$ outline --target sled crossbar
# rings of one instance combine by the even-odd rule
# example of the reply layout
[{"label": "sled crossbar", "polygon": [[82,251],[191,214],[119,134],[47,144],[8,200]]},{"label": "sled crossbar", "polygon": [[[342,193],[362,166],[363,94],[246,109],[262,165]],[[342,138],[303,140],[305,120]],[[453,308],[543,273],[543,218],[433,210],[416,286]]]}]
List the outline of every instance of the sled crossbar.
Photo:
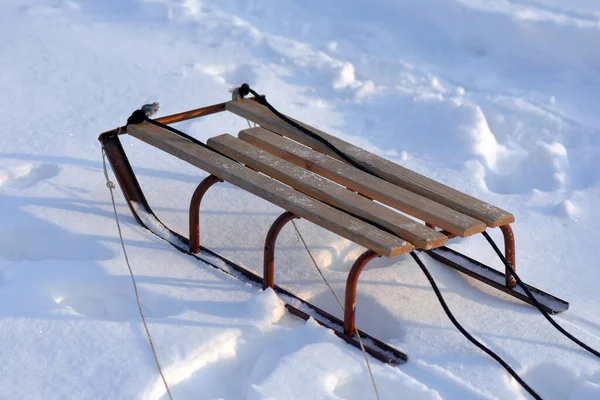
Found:
[{"label": "sled crossbar", "polygon": [[[505,256],[511,266],[516,268],[515,239],[510,225],[515,219],[510,213],[446,186],[309,126],[301,124],[331,143],[373,174],[362,171],[342,160],[326,146],[280,119],[265,107],[250,99],[228,102],[156,119],[159,123],[168,124],[228,110],[260,125],[240,132],[237,137],[223,134],[210,138],[205,147],[163,126],[146,121],[101,134],[99,138],[130,208],[137,221],[148,229],[140,213],[147,213],[178,239],[178,243],[167,240],[178,249],[206,262],[200,255],[207,254],[220,259],[240,274],[242,278],[275,290],[286,299],[288,311],[301,318],[313,317],[352,345],[358,347],[355,324],[356,293],[360,273],[369,261],[380,256],[392,258],[416,250],[424,251],[437,261],[527,303],[532,303],[515,285],[514,279],[506,269],[501,272],[444,246],[449,238],[470,236],[498,226],[504,236]],[[366,248],[353,265],[347,277],[344,304],[344,320],[340,320],[275,285],[275,246],[278,234],[286,224],[297,218],[303,218]],[[200,245],[199,213],[203,195],[215,184],[224,180],[280,207],[285,211],[272,224],[265,240],[263,276],[259,277]],[[118,138],[124,132],[208,172],[209,176],[199,183],[191,198],[189,220],[189,239],[171,230],[156,217],[145,198]],[[408,360],[405,354],[361,331],[369,354],[385,362],[397,364]],[[567,302],[532,286],[528,286],[544,309],[551,313],[563,312],[569,307]]]}]

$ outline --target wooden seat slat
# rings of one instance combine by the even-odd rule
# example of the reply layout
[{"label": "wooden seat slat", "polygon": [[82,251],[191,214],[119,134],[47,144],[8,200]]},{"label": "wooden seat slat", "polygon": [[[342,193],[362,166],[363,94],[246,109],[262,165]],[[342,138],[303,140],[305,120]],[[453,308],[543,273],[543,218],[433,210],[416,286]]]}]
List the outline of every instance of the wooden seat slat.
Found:
[{"label": "wooden seat slat", "polygon": [[202,169],[207,172],[262,198],[318,225],[386,257],[393,257],[411,251],[414,247],[405,240],[386,232],[295,190],[275,180],[250,169],[209,149],[200,146],[165,129],[147,122],[137,124],[128,125],[128,133],[133,136]]},{"label": "wooden seat slat", "polygon": [[[424,176],[326,133],[297,121],[295,121],[325,139],[360,165],[389,182],[446,206],[485,223],[488,227],[496,227],[514,222],[514,216],[510,213],[488,203],[475,198]],[[252,100],[239,100],[226,103],[226,109],[261,126],[333,157],[338,158],[336,154],[324,144],[300,131],[279,118],[265,107]]]},{"label": "wooden seat slat", "polygon": [[260,127],[243,130],[239,134],[239,138],[292,163],[307,169],[371,198],[455,234],[463,237],[484,231],[486,227],[484,223],[431,200],[359,170],[346,163],[309,148],[265,129]]},{"label": "wooden seat slat", "polygon": [[228,134],[224,134],[209,139],[207,143],[210,147],[225,155],[243,163],[247,166],[282,182],[312,197],[349,212],[359,217],[383,227],[413,244],[415,247],[428,250],[441,246],[447,242],[446,236],[429,228],[424,225],[389,208],[368,199],[328,179],[286,161],[248,143]]}]

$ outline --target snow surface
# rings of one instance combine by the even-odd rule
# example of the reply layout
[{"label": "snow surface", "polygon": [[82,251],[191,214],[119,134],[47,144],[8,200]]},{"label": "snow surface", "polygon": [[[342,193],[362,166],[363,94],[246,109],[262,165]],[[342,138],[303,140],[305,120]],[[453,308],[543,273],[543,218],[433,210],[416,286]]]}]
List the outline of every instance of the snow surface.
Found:
[{"label": "snow surface", "polygon": [[[600,347],[598,240],[600,192],[600,4],[595,0],[356,0],[352,2],[227,0],[2,0],[0,7],[0,355],[0,399],[154,399],[166,397],[139,318],[102,171],[98,133],[123,124],[131,112],[145,102],[161,101],[161,116],[227,100],[229,88],[247,81],[284,112],[514,213],[519,271],[525,280],[572,303],[569,311],[557,318],[567,329],[596,348]],[[189,258],[138,226],[117,191],[118,208],[127,247],[158,354],[175,399],[374,399],[362,355],[313,321],[305,323],[288,314],[273,291],[262,292]],[[462,337],[449,323],[417,266],[407,256],[393,261],[379,259],[364,271],[359,286],[357,321],[359,327],[410,355],[409,362],[396,369],[371,360],[381,399],[512,399],[529,397],[501,368]],[[546,399],[600,399],[600,363],[555,332],[535,310],[426,258],[451,307],[465,327],[507,360]],[[202,244],[260,274],[264,235],[281,210],[228,184],[218,184],[206,194],[201,210]],[[180,232],[186,232],[187,205],[193,189],[206,174],[133,139],[124,137],[124,144],[157,216]],[[289,226],[278,240],[276,283],[335,314],[342,314]],[[302,220],[299,228],[340,296],[349,266],[361,249]],[[199,139],[242,130],[247,122],[228,114],[178,124]],[[479,236],[453,243],[454,248],[499,267],[492,251]]]}]

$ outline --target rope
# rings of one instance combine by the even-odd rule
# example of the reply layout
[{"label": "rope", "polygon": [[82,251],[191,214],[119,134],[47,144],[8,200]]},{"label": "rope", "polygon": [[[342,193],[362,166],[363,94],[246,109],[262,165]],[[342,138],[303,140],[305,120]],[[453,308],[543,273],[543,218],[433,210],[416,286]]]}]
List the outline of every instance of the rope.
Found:
[{"label": "rope", "polygon": [[[115,219],[117,225],[120,241],[129,271],[134,290],[139,313],[141,317],[143,324],[153,355],[158,371],[163,382],[168,396],[170,400],[173,400],[171,392],[161,367],[159,360],[146,320],[142,307],[137,285],[128,256],[125,246],[117,211],[115,201],[113,190],[115,189],[115,185],[109,178],[106,163],[106,156],[104,148],[102,148],[102,153],[103,169],[107,187],[110,193]],[[118,128],[117,133],[119,132],[120,128]]]},{"label": "rope", "polygon": [[504,361],[504,360],[494,352],[476,339],[468,332],[464,328],[456,319],[450,310],[432,276],[420,258],[413,252],[409,253],[419,266],[429,282],[438,300],[447,316],[453,324],[468,340],[487,354],[500,364],[534,399],[539,400],[542,398]]},{"label": "rope", "polygon": [[488,233],[484,231],[483,235],[507,268],[517,281],[517,282],[534,304],[534,305],[550,323],[551,325],[566,337],[600,359],[600,353],[568,332],[553,319],[544,309],[522,280],[518,276],[513,268],[502,253],[496,244],[491,238]]},{"label": "rope", "polygon": [[[294,220],[291,220],[292,223],[298,238],[300,239],[302,243],[313,263],[318,272],[329,289],[335,298],[342,310],[342,311],[346,311],[341,301],[328,281],[322,271],[319,267],[307,245],[296,224]],[[373,387],[375,394],[377,400],[380,400],[380,398],[378,390],[371,367],[364,345],[357,326],[355,323],[356,330],[355,330],[367,367],[368,371]]]}]

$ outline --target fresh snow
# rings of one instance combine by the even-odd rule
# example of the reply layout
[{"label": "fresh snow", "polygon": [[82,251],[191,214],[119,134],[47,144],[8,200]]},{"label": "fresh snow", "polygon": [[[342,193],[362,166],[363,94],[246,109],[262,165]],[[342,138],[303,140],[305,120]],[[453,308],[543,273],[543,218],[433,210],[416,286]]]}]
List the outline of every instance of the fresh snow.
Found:
[{"label": "fresh snow", "polygon": [[[600,348],[598,237],[600,193],[600,46],[600,4],[595,0],[383,0],[354,2],[226,0],[4,0],[0,5],[0,271],[0,399],[157,399],[167,397],[140,320],[103,173],[98,133],[122,125],[133,110],[150,101],[161,102],[161,116],[228,100],[230,88],[247,81],[283,112],[401,164],[515,213],[518,269],[525,281],[571,302],[570,310],[556,318],[564,327],[595,348]],[[364,399],[375,398],[362,354],[313,321],[304,322],[287,313],[275,292],[260,290],[188,257],[137,225],[117,188],[117,207],[127,250],[160,361],[175,399]],[[395,369],[370,359],[381,399],[515,399],[529,397],[499,365],[469,343],[448,321],[423,275],[410,257],[371,262],[360,278],[357,311],[357,326],[410,355],[409,362]],[[560,335],[533,309],[423,256],[453,311],[467,329],[502,356],[545,399],[600,399],[600,363]],[[265,233],[282,210],[229,184],[218,184],[207,193],[201,209],[202,244],[260,274]],[[166,224],[187,235],[187,209],[190,196],[205,173],[132,138],[122,140],[153,208]],[[340,317],[342,313],[289,225],[277,240],[276,283]],[[297,224],[338,295],[342,296],[347,269],[362,249],[303,220]],[[221,114],[176,125],[201,140],[247,128],[246,122],[232,115]],[[493,252],[480,236],[452,242],[452,247],[500,268]]]}]

